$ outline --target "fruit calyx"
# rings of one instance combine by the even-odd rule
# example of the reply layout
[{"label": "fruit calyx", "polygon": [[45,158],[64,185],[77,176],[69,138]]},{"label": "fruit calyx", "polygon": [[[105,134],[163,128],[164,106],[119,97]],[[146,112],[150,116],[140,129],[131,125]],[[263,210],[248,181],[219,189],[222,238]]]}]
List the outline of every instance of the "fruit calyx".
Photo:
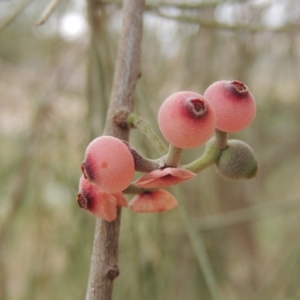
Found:
[{"label": "fruit calyx", "polygon": [[235,80],[228,83],[230,84],[228,85],[232,86],[235,92],[240,95],[245,96],[249,93],[249,91],[246,85],[245,86],[242,82]]},{"label": "fruit calyx", "polygon": [[203,116],[207,113],[207,109],[205,103],[202,99],[198,98],[188,98],[185,103],[186,107],[189,112],[193,117],[198,118]]}]

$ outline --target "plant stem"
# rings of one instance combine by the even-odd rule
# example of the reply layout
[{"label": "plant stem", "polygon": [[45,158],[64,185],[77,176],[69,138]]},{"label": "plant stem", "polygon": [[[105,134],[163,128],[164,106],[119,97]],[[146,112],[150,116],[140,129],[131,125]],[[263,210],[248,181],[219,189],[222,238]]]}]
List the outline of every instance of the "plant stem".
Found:
[{"label": "plant stem", "polygon": [[17,7],[15,4],[15,9],[12,13],[5,17],[3,21],[0,24],[0,32],[5,29],[8,25],[12,23],[15,19],[32,1],[33,0],[23,0]]},{"label": "plant stem", "polygon": [[52,0],[48,5],[43,13],[36,23],[36,24],[34,25],[39,26],[45,23],[50,16],[53,12],[56,7],[59,3],[59,0]]},{"label": "plant stem", "polygon": [[184,168],[192,172],[197,173],[201,172],[202,170],[211,165],[215,163],[220,154],[220,150],[218,146],[217,147],[216,139],[213,139],[207,143],[205,151],[202,155],[201,157],[194,161],[189,164],[182,166]]},{"label": "plant stem", "polygon": [[124,142],[127,146],[131,153],[133,157],[135,166],[135,171],[144,172],[146,172],[147,173],[157,169],[160,167],[159,163],[160,159],[156,160],[152,160],[144,157],[140,154],[132,147],[130,145],[128,142]]},{"label": "plant stem", "polygon": [[225,148],[227,146],[228,134],[227,132],[221,131],[217,129],[215,131],[215,138],[217,147],[221,150]]},{"label": "plant stem", "polygon": [[182,192],[177,186],[175,189],[178,196],[179,205],[178,208],[186,230],[193,246],[194,252],[204,276],[207,286],[211,295],[211,300],[222,300],[222,296],[220,294],[218,290],[218,286],[215,278],[211,264],[205,248],[204,242],[201,235],[197,230],[191,218],[191,214],[188,211],[184,197]]},{"label": "plant stem", "polygon": [[189,164],[183,166],[183,168],[187,168],[186,169],[195,173],[199,173],[200,172],[207,167],[215,163],[219,156],[221,152],[221,150],[225,148],[227,144],[228,137],[228,133],[216,129],[215,132],[215,137],[208,142],[206,146],[205,152],[203,153],[201,157],[194,161]]},{"label": "plant stem", "polygon": [[[128,141],[129,136],[129,132],[128,128],[120,126],[114,121],[117,113],[121,108],[129,112],[133,112],[133,97],[137,80],[140,76],[140,51],[142,35],[143,15],[145,0],[124,0],[123,9],[121,37],[120,38],[112,91],[110,100],[105,129],[105,134],[114,136],[120,139]],[[112,300],[113,280],[119,275],[118,262],[118,242],[120,226],[121,209],[118,207],[118,215],[116,220],[109,222],[101,219],[97,219],[96,224],[93,249],[89,279],[86,300]],[[95,0],[88,0],[88,7],[90,12],[97,9],[98,2]]]},{"label": "plant stem", "polygon": [[177,167],[181,157],[183,150],[184,149],[180,148],[174,146],[170,144],[168,152],[165,157],[164,160],[164,165],[170,167]]},{"label": "plant stem", "polygon": [[161,155],[165,155],[167,151],[167,149],[165,145],[154,131],[150,125],[145,122],[142,118],[137,115],[133,113],[131,113],[128,117],[127,122],[129,126],[138,128],[141,133],[149,140],[157,152]]}]

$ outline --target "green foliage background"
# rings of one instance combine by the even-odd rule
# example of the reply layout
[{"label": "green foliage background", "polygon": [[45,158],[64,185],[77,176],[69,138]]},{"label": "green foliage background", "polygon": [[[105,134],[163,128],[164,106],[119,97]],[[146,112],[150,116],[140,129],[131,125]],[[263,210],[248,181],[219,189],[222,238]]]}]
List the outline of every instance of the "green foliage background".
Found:
[{"label": "green foliage background", "polygon": [[[142,51],[142,77],[138,83],[135,98],[137,112],[158,131],[156,116],[160,105],[164,99],[175,91],[190,90],[201,93],[214,81],[222,79],[237,79],[246,83],[256,98],[258,110],[254,123],[241,133],[229,135],[243,140],[250,144],[256,153],[260,167],[256,180],[233,182],[223,179],[211,167],[180,187],[180,199],[185,202],[200,239],[204,241],[220,291],[224,299],[299,299],[300,259],[299,215],[300,121],[300,69],[299,3],[286,0],[285,22],[280,28],[252,30],[260,26],[263,15],[272,3],[253,5],[246,1],[213,1],[213,5],[193,9],[173,8],[165,11],[147,0]],[[33,26],[48,2],[44,1],[31,1],[24,11],[0,32],[0,294],[2,300],[29,299],[84,299],[86,290],[93,239],[95,218],[77,207],[76,197],[80,168],[85,149],[90,140],[102,133],[111,86],[121,18],[120,5],[89,1],[94,12],[88,14],[81,2],[67,2],[59,5],[43,27]],[[207,287],[184,223],[178,209],[160,214],[135,214],[123,208],[119,250],[120,276],[115,282],[114,299],[149,300],[212,299]],[[63,39],[58,30],[62,16],[71,11],[81,11],[90,21],[90,31],[83,36],[69,40]],[[200,25],[194,20],[212,20],[223,3],[236,11],[232,30],[221,28],[215,23]],[[145,138],[133,130],[130,143],[145,155],[154,159],[157,155]],[[0,28],[19,3],[5,3],[0,1]],[[199,156],[203,148],[185,151],[182,162],[186,163]],[[164,14],[171,12],[173,19]]]}]

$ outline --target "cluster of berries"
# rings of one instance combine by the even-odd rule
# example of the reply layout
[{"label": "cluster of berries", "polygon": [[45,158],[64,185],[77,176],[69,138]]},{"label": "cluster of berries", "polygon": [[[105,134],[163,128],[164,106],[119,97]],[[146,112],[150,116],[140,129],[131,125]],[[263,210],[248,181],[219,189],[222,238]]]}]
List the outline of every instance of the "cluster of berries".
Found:
[{"label": "cluster of berries", "polygon": [[[238,81],[218,81],[209,86],[203,96],[194,92],[184,91],[174,93],[164,101],[159,111],[158,118],[159,127],[166,140],[174,147],[181,149],[195,148],[207,142],[213,135],[216,129],[223,132],[237,132],[248,126],[254,119],[256,112],[256,106],[254,98],[245,85]],[[131,184],[136,170],[141,171],[137,166],[137,159],[132,148],[125,142],[110,136],[102,136],[95,139],[88,145],[82,165],[82,176],[80,180],[77,200],[80,207],[88,210],[95,215],[108,221],[114,220],[117,215],[117,206],[128,206],[123,193]],[[137,195],[129,202],[129,207],[136,212],[158,212],[170,209],[177,205],[176,199],[163,188],[168,186],[177,184],[197,175],[187,169],[176,166],[160,165],[155,169],[151,170],[144,176],[134,182],[132,186],[137,187]],[[220,152],[215,163],[220,173],[230,179],[251,178],[256,174],[257,164],[252,149],[246,144],[237,140],[229,140]]]}]

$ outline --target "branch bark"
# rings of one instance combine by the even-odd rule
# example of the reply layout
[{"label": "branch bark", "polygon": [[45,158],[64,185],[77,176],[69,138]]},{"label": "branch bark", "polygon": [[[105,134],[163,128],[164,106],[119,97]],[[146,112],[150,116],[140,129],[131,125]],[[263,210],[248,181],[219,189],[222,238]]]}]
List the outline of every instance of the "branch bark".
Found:
[{"label": "branch bark", "polygon": [[[122,27],[114,78],[113,85],[104,133],[104,135],[111,135],[124,140],[128,140],[129,136],[129,129],[125,126],[120,126],[124,123],[127,113],[132,113],[134,104],[133,97],[137,80],[140,76],[140,52],[142,35],[143,15],[145,0],[124,0],[123,8]],[[119,207],[117,219],[113,222],[97,219],[96,224],[93,249],[89,279],[86,300],[108,300],[112,299],[113,281],[119,274],[118,263],[118,245],[121,211]]]}]

